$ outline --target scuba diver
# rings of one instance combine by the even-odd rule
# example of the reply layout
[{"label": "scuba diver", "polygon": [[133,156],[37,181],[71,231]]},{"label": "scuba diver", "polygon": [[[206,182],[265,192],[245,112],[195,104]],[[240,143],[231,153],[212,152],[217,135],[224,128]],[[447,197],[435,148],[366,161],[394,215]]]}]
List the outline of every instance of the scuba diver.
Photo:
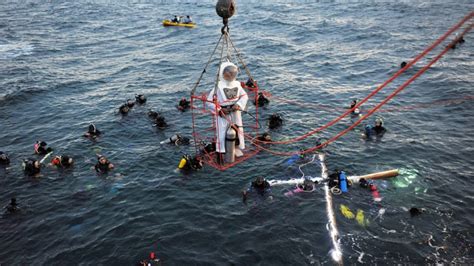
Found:
[{"label": "scuba diver", "polygon": [[304,184],[299,184],[298,183],[297,188],[301,189],[301,190],[306,192],[310,191],[314,191],[316,182],[314,182],[309,179],[305,179],[303,183]]},{"label": "scuba diver", "polygon": [[386,130],[383,126],[383,120],[380,118],[376,118],[375,120],[375,124],[374,126],[366,125],[364,134],[363,135],[364,138],[368,139],[372,139],[372,137],[376,137],[377,139],[381,138],[385,134]]},{"label": "scuba diver", "polygon": [[133,108],[135,104],[135,102],[133,100],[129,99],[127,99],[126,103],[129,108]]},{"label": "scuba diver", "polygon": [[119,109],[119,113],[122,115],[127,115],[130,110],[130,106],[129,108],[128,104],[124,104],[120,106]]},{"label": "scuba diver", "polygon": [[266,132],[262,133],[264,134],[258,136],[256,139],[257,141],[264,142],[271,142],[272,140],[270,133]]},{"label": "scuba diver", "polygon": [[74,162],[72,158],[66,155],[61,155],[63,156],[56,156],[52,159],[51,164],[54,166],[66,168],[68,168],[72,166]]},{"label": "scuba diver", "polygon": [[41,168],[41,161],[29,158],[24,160],[23,159],[22,167],[23,165],[24,173],[26,176],[35,177],[39,176]]},{"label": "scuba diver", "polygon": [[295,193],[308,192],[312,192],[314,191],[316,187],[317,181],[314,182],[309,179],[305,179],[302,184],[297,184],[296,188],[291,191],[286,192],[284,195],[287,196],[291,196],[295,194]]},{"label": "scuba diver", "polygon": [[161,265],[161,260],[156,257],[154,252],[151,252],[150,255],[150,259],[146,259],[142,260],[137,263],[137,266],[154,266]]},{"label": "scuba diver", "polygon": [[[360,109],[359,108],[355,108],[351,113],[352,116],[359,116],[360,112]],[[349,109],[353,109],[357,104],[357,100],[356,99],[352,100],[352,101]]]},{"label": "scuba diver", "polygon": [[252,88],[256,88],[257,86],[257,81],[256,81],[251,78],[249,78],[245,84],[246,87]]},{"label": "scuba diver", "polygon": [[91,138],[89,139],[94,139],[100,136],[101,135],[101,131],[97,129],[95,125],[91,123],[88,128],[88,130],[84,135],[84,137]]},{"label": "scuba diver", "polygon": [[53,151],[53,149],[49,147],[47,147],[47,143],[43,141],[37,141],[34,146],[35,155],[36,154],[41,155],[45,155]]},{"label": "scuba diver", "polygon": [[255,102],[253,103],[259,107],[263,107],[269,104],[270,101],[264,96],[262,92],[259,92],[257,96],[257,98]]},{"label": "scuba diver", "polygon": [[11,214],[16,213],[21,210],[20,209],[16,201],[16,198],[11,198],[9,205],[5,206],[5,213]]},{"label": "scuba diver", "polygon": [[163,116],[159,113],[157,113],[156,117],[154,119],[155,124],[153,125],[161,129],[166,128],[168,126],[166,122],[165,117]]},{"label": "scuba diver", "polygon": [[10,164],[10,160],[7,154],[1,151],[0,152],[0,165],[5,166]]},{"label": "scuba diver", "polygon": [[159,115],[159,113],[152,110],[149,110],[148,115],[149,118],[154,119]]},{"label": "scuba diver", "polygon": [[[263,197],[271,193],[271,186],[262,176],[258,176],[254,181],[253,180],[250,187],[246,190],[242,191],[243,202],[246,202],[249,193],[254,192]],[[271,196],[268,197],[271,198]]]},{"label": "scuba diver", "polygon": [[190,155],[186,154],[185,154],[180,161],[178,168],[182,170],[198,170],[202,169],[203,165],[203,162],[200,157],[196,156],[192,157]]},{"label": "scuba diver", "polygon": [[275,129],[281,127],[283,123],[283,120],[280,114],[276,113],[275,113],[271,115],[269,119],[269,125],[268,125],[270,129]]},{"label": "scuba diver", "polygon": [[98,159],[98,161],[94,167],[97,173],[101,174],[105,174],[109,172],[107,171],[114,169],[114,165],[110,162],[108,160],[105,156],[99,155],[97,155]]},{"label": "scuba diver", "polygon": [[188,101],[184,96],[179,102],[177,107],[179,111],[183,112],[190,108],[190,101]]},{"label": "scuba diver", "polygon": [[140,94],[139,94],[135,96],[136,102],[141,105],[146,103],[147,99],[144,95]]},{"label": "scuba diver", "polygon": [[426,211],[424,210],[426,209],[421,208],[413,207],[409,210],[411,217],[413,217],[421,214]]},{"label": "scuba diver", "polygon": [[168,139],[160,142],[160,144],[166,144],[164,143],[174,144],[177,146],[185,145],[189,145],[190,143],[190,139],[186,137],[184,137],[179,134],[175,134]]}]

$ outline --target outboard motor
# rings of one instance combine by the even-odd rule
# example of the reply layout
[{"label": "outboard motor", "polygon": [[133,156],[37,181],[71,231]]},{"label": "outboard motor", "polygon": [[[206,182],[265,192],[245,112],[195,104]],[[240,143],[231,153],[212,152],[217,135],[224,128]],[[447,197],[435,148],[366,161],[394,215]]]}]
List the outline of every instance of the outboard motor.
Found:
[{"label": "outboard motor", "polygon": [[225,144],[225,151],[226,149],[225,156],[225,162],[228,163],[233,163],[235,160],[235,145],[237,138],[237,133],[235,129],[231,126],[227,129],[226,133]]}]

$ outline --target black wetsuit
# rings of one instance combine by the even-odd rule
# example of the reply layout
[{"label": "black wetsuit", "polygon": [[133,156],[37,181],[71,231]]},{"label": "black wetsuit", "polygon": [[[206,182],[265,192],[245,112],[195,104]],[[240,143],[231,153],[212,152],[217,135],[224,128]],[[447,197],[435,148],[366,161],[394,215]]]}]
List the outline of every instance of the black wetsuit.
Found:
[{"label": "black wetsuit", "polygon": [[67,168],[71,166],[73,165],[70,162],[69,164],[70,157],[68,156],[61,156],[60,165]]},{"label": "black wetsuit", "polygon": [[269,120],[269,128],[271,129],[275,129],[281,126],[283,122],[282,118],[278,115],[272,115]]},{"label": "black wetsuit", "polygon": [[374,132],[377,137],[381,137],[385,134],[386,130],[383,126],[379,125],[381,126],[375,126],[372,128]]},{"label": "black wetsuit", "polygon": [[40,173],[40,168],[36,168],[35,165],[35,160],[29,159],[24,161],[25,166],[24,171],[25,175],[30,176],[34,176]]},{"label": "black wetsuit", "polygon": [[256,194],[262,195],[262,196],[271,191],[271,187],[269,183],[265,180],[260,184],[257,183],[257,181],[253,181],[251,184],[250,188],[247,190],[248,192],[255,191],[258,193]]},{"label": "black wetsuit", "polygon": [[262,107],[268,104],[269,102],[269,101],[263,94],[259,94],[257,98],[257,101],[256,102],[259,107]]},{"label": "black wetsuit", "polygon": [[190,102],[185,99],[181,99],[178,105],[179,105],[179,109],[182,111],[183,111],[189,108],[190,106]]},{"label": "black wetsuit", "polygon": [[108,160],[105,164],[103,164],[99,162],[95,165],[95,168],[96,172],[101,173],[107,173],[109,171],[109,167],[110,163]]},{"label": "black wetsuit", "polygon": [[155,123],[158,128],[163,128],[167,127],[167,124],[164,117],[159,115],[155,118]]}]

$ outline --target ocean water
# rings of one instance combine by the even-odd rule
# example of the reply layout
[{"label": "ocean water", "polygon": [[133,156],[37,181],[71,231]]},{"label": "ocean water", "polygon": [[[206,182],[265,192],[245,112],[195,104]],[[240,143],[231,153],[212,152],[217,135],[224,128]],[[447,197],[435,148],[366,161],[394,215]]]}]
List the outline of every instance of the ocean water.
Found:
[{"label": "ocean water", "polygon": [[[253,197],[244,205],[240,194],[258,174],[270,179],[285,179],[302,175],[297,166],[284,163],[288,159],[263,152],[247,161],[223,172],[208,167],[191,174],[179,173],[176,168],[183,153],[192,153],[195,148],[160,145],[160,141],[178,132],[191,137],[191,112],[177,112],[175,105],[181,97],[186,97],[200,74],[220,34],[221,20],[215,13],[213,1],[13,1],[3,1],[0,5],[0,150],[7,152],[13,162],[7,169],[0,169],[0,206],[7,205],[11,197],[17,197],[22,213],[0,217],[0,265],[132,265],[153,251],[167,265],[285,265],[332,264],[323,188],[290,198],[284,195],[291,187],[274,187],[272,201]],[[386,264],[473,263],[473,199],[470,179],[474,176],[473,52],[472,33],[467,33],[464,44],[451,51],[376,114],[383,118],[387,132],[380,142],[360,139],[363,124],[325,149],[329,170],[344,169],[349,175],[358,175],[396,168],[402,169],[400,177],[376,182],[383,200],[376,204],[367,190],[354,186],[346,195],[333,197],[344,263]],[[261,87],[273,95],[269,107],[261,113],[261,122],[276,111],[284,116],[284,127],[271,133],[274,139],[293,138],[324,124],[341,114],[353,99],[361,99],[397,71],[402,61],[409,61],[461,19],[474,9],[473,1],[400,1],[238,1],[238,12],[230,21],[231,36]],[[47,166],[39,179],[24,177],[21,168],[22,159],[33,156],[33,143],[43,139],[58,153],[71,155],[77,162],[72,170],[62,172]],[[435,56],[438,48],[367,103],[362,110],[368,110]],[[195,29],[163,28],[161,21],[175,14],[191,14],[198,25]],[[97,153],[105,154],[117,167],[108,177],[98,177],[92,169]],[[135,106],[126,118],[117,114],[118,107],[139,92],[149,97],[145,106]],[[146,116],[148,109],[160,110],[171,126],[164,130],[157,130]],[[344,217],[339,209],[344,204],[354,212],[361,209],[370,224],[364,226]],[[92,121],[104,134],[96,143],[81,137]],[[326,140],[355,121],[348,118],[317,136]],[[314,138],[293,145],[274,147],[278,151],[292,151],[314,145]],[[212,67],[198,90],[203,92],[209,89],[215,76]],[[316,163],[302,167],[304,175],[319,176],[321,170]],[[425,208],[424,214],[412,218],[407,210],[412,207]],[[244,116],[245,123],[253,123],[252,117]]]}]

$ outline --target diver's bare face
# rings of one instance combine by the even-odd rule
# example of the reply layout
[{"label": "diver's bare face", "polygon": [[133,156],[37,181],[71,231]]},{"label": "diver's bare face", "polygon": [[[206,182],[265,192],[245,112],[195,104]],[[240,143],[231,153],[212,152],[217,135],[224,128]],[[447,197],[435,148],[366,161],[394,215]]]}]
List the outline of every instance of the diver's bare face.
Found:
[{"label": "diver's bare face", "polygon": [[229,82],[235,80],[235,76],[237,76],[233,73],[229,72],[225,72],[223,75],[224,80],[229,81]]}]

